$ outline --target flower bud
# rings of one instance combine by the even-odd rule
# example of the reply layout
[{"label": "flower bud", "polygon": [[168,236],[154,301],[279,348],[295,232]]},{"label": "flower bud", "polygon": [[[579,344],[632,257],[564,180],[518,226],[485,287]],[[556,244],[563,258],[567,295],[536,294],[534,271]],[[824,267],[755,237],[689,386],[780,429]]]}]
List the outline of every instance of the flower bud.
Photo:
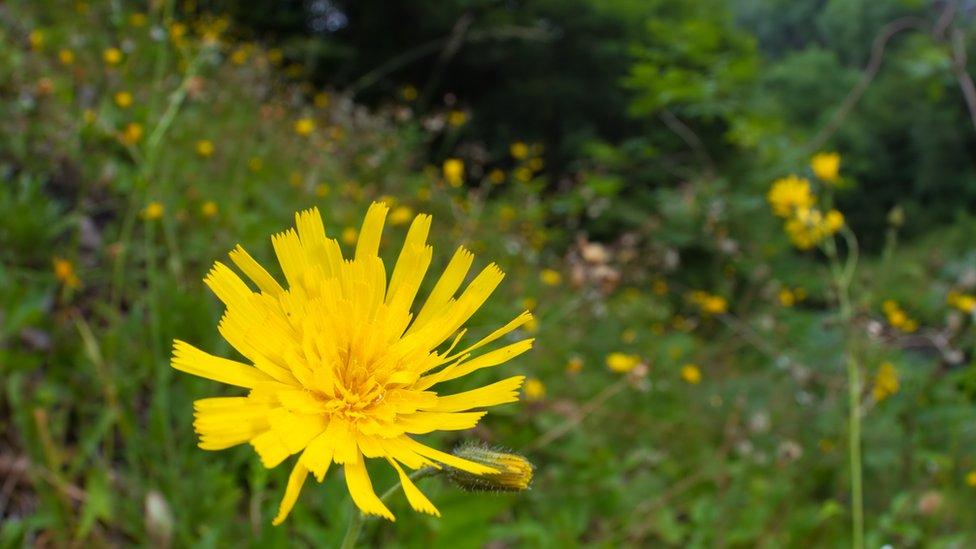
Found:
[{"label": "flower bud", "polygon": [[454,450],[453,454],[458,457],[491,467],[499,472],[479,475],[453,468],[447,468],[447,475],[449,479],[462,489],[469,491],[514,492],[528,490],[533,474],[533,466],[527,459],[520,455],[501,451],[478,443],[466,443]]}]

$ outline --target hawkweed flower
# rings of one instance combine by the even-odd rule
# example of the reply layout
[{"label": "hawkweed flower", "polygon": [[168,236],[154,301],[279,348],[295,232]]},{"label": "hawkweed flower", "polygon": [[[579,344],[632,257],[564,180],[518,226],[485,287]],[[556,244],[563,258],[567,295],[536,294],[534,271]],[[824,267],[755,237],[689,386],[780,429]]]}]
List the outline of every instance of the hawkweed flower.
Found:
[{"label": "hawkweed flower", "polygon": [[162,218],[165,212],[165,208],[163,204],[157,201],[150,202],[142,211],[141,216],[146,220],[157,220]]},{"label": "hawkweed flower", "polygon": [[882,309],[890,325],[899,330],[906,333],[914,333],[918,328],[918,321],[912,318],[893,300],[885,300],[882,305]]},{"label": "hawkweed flower", "polygon": [[897,393],[900,387],[898,373],[894,365],[889,362],[883,362],[880,366],[875,376],[872,388],[872,395],[877,403]]},{"label": "hawkweed flower", "polygon": [[63,258],[57,257],[52,260],[53,271],[57,280],[67,287],[72,288],[78,288],[80,285],[80,280],[76,274],[74,266],[72,262]]},{"label": "hawkweed flower", "polygon": [[640,357],[636,355],[617,352],[608,354],[605,360],[607,367],[611,370],[618,373],[627,373],[633,370],[641,361]]},{"label": "hawkweed flower", "polygon": [[829,210],[826,215],[816,208],[800,208],[794,211],[794,215],[787,220],[784,229],[794,246],[801,250],[808,250],[813,248],[829,237],[834,235],[845,225],[844,216],[837,210]]},{"label": "hawkweed flower", "polygon": [[445,160],[442,167],[443,176],[449,185],[456,188],[462,185],[464,178],[464,162],[460,159],[454,158],[450,158]]},{"label": "hawkweed flower", "polygon": [[75,60],[75,55],[73,51],[69,49],[61,49],[58,53],[58,58],[62,65],[69,66],[73,64]]},{"label": "hawkweed flower", "polygon": [[540,272],[540,280],[544,285],[551,286],[558,286],[562,281],[562,276],[560,272],[556,270],[552,269],[545,269]]},{"label": "hawkweed flower", "polygon": [[200,209],[203,216],[207,218],[211,218],[216,216],[219,210],[218,204],[212,200],[208,200],[202,204]]},{"label": "hawkweed flower", "polygon": [[700,290],[696,290],[689,293],[687,296],[688,301],[697,306],[702,313],[706,315],[720,315],[726,313],[728,309],[728,302],[724,297],[712,294],[708,292]]},{"label": "hawkweed flower", "polygon": [[839,154],[835,152],[822,152],[814,155],[811,159],[810,164],[811,169],[816,177],[824,182],[833,184],[839,181],[839,172],[841,159]]},{"label": "hawkweed flower", "polygon": [[798,210],[810,209],[816,202],[816,198],[811,190],[809,180],[791,175],[775,181],[767,194],[767,200],[773,212],[777,216],[785,218],[792,216]]},{"label": "hawkweed flower", "polygon": [[104,50],[103,53],[103,60],[106,64],[110,66],[115,66],[122,62],[123,56],[123,52],[118,48],[112,47]]},{"label": "hawkweed flower", "polygon": [[131,106],[133,102],[133,97],[131,93],[126,91],[120,91],[115,93],[113,97],[115,103],[118,107],[123,109],[127,108]]},{"label": "hawkweed flower", "polygon": [[214,152],[215,148],[213,142],[209,140],[198,140],[195,144],[195,151],[198,156],[202,158],[208,158],[212,156]]},{"label": "hawkweed flower", "polygon": [[952,307],[957,309],[962,312],[971,314],[971,313],[976,312],[976,296],[955,291],[950,291],[947,296],[947,304]]},{"label": "hawkweed flower", "polygon": [[223,338],[246,358],[247,363],[211,355],[183,341],[175,341],[172,362],[175,369],[249,390],[246,396],[207,398],[196,401],[194,426],[204,450],[219,450],[249,442],[266,468],[273,468],[297,454],[274,525],[281,524],[293,507],[309,473],[322,483],[332,463],[343,466],[346,485],[354,503],[364,513],[394,520],[394,516],[374,492],[364,460],[384,459],[398,474],[408,501],[416,511],[440,515],[403,470],[446,466],[475,476],[508,474],[506,463],[478,461],[439,451],[416,440],[415,436],[438,431],[472,429],[490,406],[516,401],[525,376],[514,376],[483,387],[448,395],[437,395],[436,385],[503,363],[532,348],[533,339],[524,339],[484,353],[483,348],[512,332],[532,318],[527,311],[469,346],[458,345],[466,331],[463,327],[501,282],[504,275],[494,263],[487,266],[458,294],[472,264],[474,255],[460,247],[418,311],[411,309],[434,252],[427,242],[432,217],[418,214],[408,230],[400,255],[389,275],[378,253],[388,206],[374,202],[366,214],[352,257],[344,257],[337,241],[327,237],[317,208],[296,214],[296,228],[272,236],[272,243],[287,283],[284,287],[238,245],[228,256],[259,291],[255,291],[224,263],[216,262],[204,281],[227,307],[218,327]]},{"label": "hawkweed flower", "polygon": [[510,154],[514,159],[519,160],[523,160],[529,156],[530,151],[528,146],[525,142],[517,141],[510,144],[509,149]]},{"label": "hawkweed flower", "polygon": [[976,488],[976,470],[972,470],[967,473],[965,477],[965,482],[968,487]]},{"label": "hawkweed flower", "polygon": [[527,401],[534,402],[541,400],[545,397],[546,392],[546,388],[542,381],[536,378],[529,378],[525,383],[523,390]]},{"label": "hawkweed flower", "polygon": [[521,455],[477,443],[467,443],[455,449],[453,454],[462,459],[492,468],[496,472],[485,474],[473,474],[464,468],[448,467],[447,472],[448,478],[461,488],[468,491],[495,492],[517,492],[527,490],[531,483],[534,469],[531,463]]},{"label": "hawkweed flower", "polygon": [[315,129],[315,122],[310,118],[300,118],[294,122],[293,128],[295,133],[303,137],[309,136]]},{"label": "hawkweed flower", "polygon": [[702,379],[702,374],[700,368],[695,364],[688,363],[682,366],[680,373],[682,380],[689,384],[696,385],[700,383]]},{"label": "hawkweed flower", "polygon": [[127,124],[119,135],[119,140],[126,145],[133,146],[139,143],[143,137],[144,131],[142,125],[136,122],[132,122]]}]

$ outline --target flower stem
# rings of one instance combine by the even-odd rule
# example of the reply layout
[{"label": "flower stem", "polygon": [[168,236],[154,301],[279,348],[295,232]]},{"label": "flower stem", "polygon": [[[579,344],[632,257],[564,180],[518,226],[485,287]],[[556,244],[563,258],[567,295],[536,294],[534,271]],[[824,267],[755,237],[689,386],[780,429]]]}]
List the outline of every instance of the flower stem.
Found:
[{"label": "flower stem", "polygon": [[[352,517],[347,525],[347,528],[339,549],[354,549],[366,517],[362,512],[361,513],[353,502],[352,505]],[[409,474],[410,480],[415,480],[432,475],[438,471],[430,467],[423,467]],[[399,490],[402,482],[398,481],[379,497],[383,503],[395,492]]]},{"label": "flower stem", "polygon": [[846,335],[845,356],[848,381],[848,404],[849,408],[848,427],[848,442],[850,469],[852,533],[852,548],[863,549],[864,541],[863,480],[861,448],[861,415],[860,410],[861,374],[856,352],[852,325],[853,313],[850,296],[850,289],[858,257],[858,246],[856,238],[850,230],[846,227],[840,232],[848,246],[848,256],[846,262],[842,265],[839,259],[834,239],[828,239],[825,243],[825,251],[831,262],[831,271],[836,288],[840,315]]}]

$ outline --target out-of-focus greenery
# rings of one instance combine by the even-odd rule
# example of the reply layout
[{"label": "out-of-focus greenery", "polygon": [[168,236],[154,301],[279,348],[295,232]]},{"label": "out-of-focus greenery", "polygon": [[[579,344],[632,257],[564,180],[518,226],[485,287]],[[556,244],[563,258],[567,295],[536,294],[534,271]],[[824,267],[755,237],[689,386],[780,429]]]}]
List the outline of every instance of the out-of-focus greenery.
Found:
[{"label": "out-of-focus greenery", "polygon": [[[915,2],[680,2],[676,0],[593,2],[348,4],[345,31],[296,37],[307,20],[297,7],[275,19],[260,4],[238,23],[218,15],[211,6],[45,1],[0,4],[0,545],[336,546],[352,511],[338,474],[308,487],[285,525],[270,526],[287,478],[285,467],[266,471],[246,445],[217,453],[198,450],[192,427],[192,400],[213,395],[217,384],[172,373],[168,357],[174,337],[233,357],[215,329],[222,309],[201,281],[212,263],[240,242],[266,265],[273,265],[269,234],[289,227],[294,211],[318,205],[330,231],[348,246],[370,200],[385,200],[403,213],[433,213],[434,272],[460,243],[507,271],[506,281],[473,322],[478,332],[528,306],[537,314],[535,350],[502,368],[536,379],[524,402],[495,409],[475,431],[438,437],[441,448],[477,438],[526,454],[537,466],[533,489],[523,494],[464,494],[435,478],[422,481],[443,518],[415,514],[394,494],[395,524],[367,522],[362,542],[400,546],[846,546],[851,538],[845,348],[852,349],[866,384],[858,395],[863,425],[867,546],[967,547],[976,542],[976,373],[972,363],[976,279],[973,154],[976,139],[952,64],[953,36],[971,50],[969,12],[955,12],[940,35],[941,7]],[[842,318],[827,247],[796,251],[766,201],[773,180],[791,173],[810,178],[821,208],[839,208],[863,249],[851,287],[852,318]],[[904,16],[918,19],[889,42],[878,75],[824,143],[814,141],[861,76],[875,32]],[[439,69],[443,40],[424,60],[404,65],[349,98],[346,86],[409,49],[446,37],[464,14],[471,14],[469,40]],[[841,152],[840,180],[832,185],[807,167],[814,148]],[[396,249],[406,226],[391,219],[383,250]],[[394,475],[375,471],[379,491],[393,484]],[[852,258],[850,243],[838,238],[838,259]],[[470,382],[498,380],[504,373],[488,371]],[[264,29],[279,33],[266,43],[255,41]],[[525,34],[502,40],[502,29]]]}]

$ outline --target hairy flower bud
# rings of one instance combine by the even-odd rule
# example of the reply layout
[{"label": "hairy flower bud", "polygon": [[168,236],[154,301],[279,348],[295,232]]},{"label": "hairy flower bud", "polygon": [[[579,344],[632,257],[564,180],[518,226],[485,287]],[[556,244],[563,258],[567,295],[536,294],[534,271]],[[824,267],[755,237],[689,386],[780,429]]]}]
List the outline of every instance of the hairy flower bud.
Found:
[{"label": "hairy flower bud", "polygon": [[533,475],[533,466],[527,459],[520,455],[506,452],[478,443],[466,443],[454,450],[453,455],[494,468],[499,472],[479,475],[448,467],[446,472],[451,481],[461,488],[468,491],[516,492],[528,489]]}]

